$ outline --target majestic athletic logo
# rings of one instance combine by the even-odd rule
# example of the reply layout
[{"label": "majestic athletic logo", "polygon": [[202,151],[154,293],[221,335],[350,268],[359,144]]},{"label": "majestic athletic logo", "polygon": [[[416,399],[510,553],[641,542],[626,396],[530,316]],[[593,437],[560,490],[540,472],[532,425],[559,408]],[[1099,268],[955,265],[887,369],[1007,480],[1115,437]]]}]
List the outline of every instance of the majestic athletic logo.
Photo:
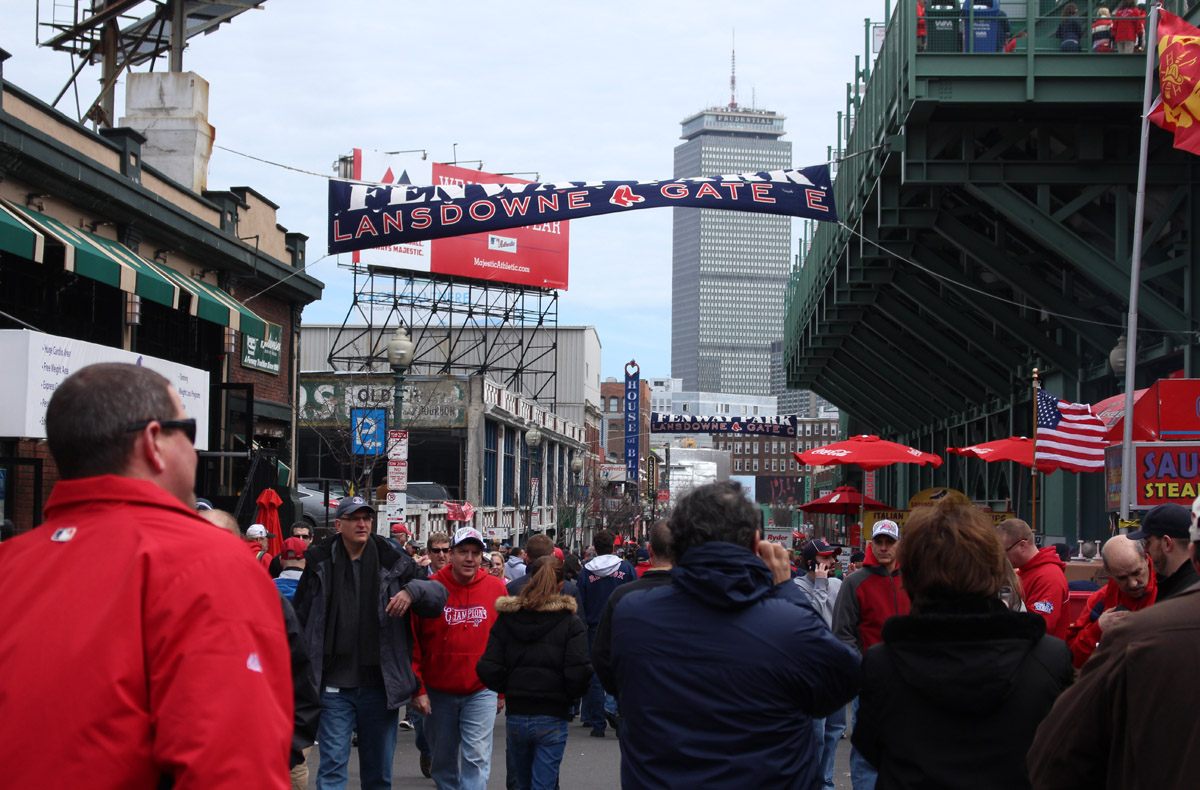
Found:
[{"label": "majestic athletic logo", "polygon": [[456,607],[446,606],[444,610],[444,616],[448,625],[469,624],[477,627],[488,619],[488,613],[485,606]]},{"label": "majestic athletic logo", "polygon": [[628,185],[620,185],[614,192],[609,202],[615,205],[626,207],[643,202],[645,198],[634,194]]}]

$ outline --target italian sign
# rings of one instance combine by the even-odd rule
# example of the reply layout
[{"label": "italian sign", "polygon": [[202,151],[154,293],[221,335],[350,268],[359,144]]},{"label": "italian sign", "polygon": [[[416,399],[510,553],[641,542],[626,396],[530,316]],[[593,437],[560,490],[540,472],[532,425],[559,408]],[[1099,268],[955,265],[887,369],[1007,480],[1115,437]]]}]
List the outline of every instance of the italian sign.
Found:
[{"label": "italian sign", "polygon": [[[837,222],[828,165],[805,168],[674,180],[529,183],[452,183],[423,186],[399,183],[366,183],[336,179],[329,181],[329,253],[337,253],[551,223],[591,216],[649,208],[692,207],[792,216]],[[542,287],[561,287],[547,283]]]}]

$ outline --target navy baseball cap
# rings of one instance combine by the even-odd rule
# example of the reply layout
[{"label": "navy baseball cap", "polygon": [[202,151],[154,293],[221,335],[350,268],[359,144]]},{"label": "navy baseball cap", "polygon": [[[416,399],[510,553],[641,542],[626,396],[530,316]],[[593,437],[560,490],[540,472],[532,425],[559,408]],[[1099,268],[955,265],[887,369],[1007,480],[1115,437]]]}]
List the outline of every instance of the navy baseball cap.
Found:
[{"label": "navy baseball cap", "polygon": [[802,557],[806,562],[810,562],[814,560],[819,556],[828,556],[835,553],[836,549],[824,540],[820,539],[813,539],[808,542],[802,550]]},{"label": "navy baseball cap", "polygon": [[376,511],[366,500],[358,496],[352,497],[344,497],[340,500],[336,510],[335,517],[339,519],[356,512],[365,509],[374,514]]},{"label": "navy baseball cap", "polygon": [[1141,525],[1139,529],[1126,535],[1131,540],[1143,540],[1150,536],[1168,536],[1181,540],[1187,540],[1190,535],[1191,514],[1187,507],[1173,503],[1164,503],[1151,509],[1141,518]]}]

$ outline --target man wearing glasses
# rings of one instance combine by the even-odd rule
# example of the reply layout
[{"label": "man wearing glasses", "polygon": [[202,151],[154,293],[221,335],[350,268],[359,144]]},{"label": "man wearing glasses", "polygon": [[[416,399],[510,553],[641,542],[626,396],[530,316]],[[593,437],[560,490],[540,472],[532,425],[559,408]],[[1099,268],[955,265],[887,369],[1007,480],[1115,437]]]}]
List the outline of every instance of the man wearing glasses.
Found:
[{"label": "man wearing glasses", "polygon": [[[289,650],[277,591],[236,538],[211,526],[195,514],[195,421],[187,418],[178,395],[163,376],[141,366],[105,363],[80,368],[57,386],[45,413],[47,442],[60,478],[51,491],[43,526],[5,544],[0,555],[1,602],[0,677],[5,677],[0,756],[6,788],[89,788],[221,787],[288,788],[293,706]],[[256,749],[244,749],[244,732],[254,732]],[[94,591],[89,605],[81,605],[80,590]]]},{"label": "man wearing glasses", "polygon": [[1014,518],[999,522],[997,529],[1008,559],[1020,578],[1024,603],[1027,610],[1041,615],[1046,622],[1046,634],[1065,640],[1069,623],[1068,609],[1069,591],[1064,569],[1065,565],[1052,546],[1037,548],[1031,527],[1023,520]]},{"label": "man wearing glasses", "polygon": [[294,601],[314,671],[320,682],[322,711],[319,728],[320,761],[316,783],[317,790],[345,789],[352,734],[357,730],[361,784],[363,788],[390,787],[400,708],[409,702],[418,685],[411,665],[410,610],[420,617],[440,617],[447,598],[446,587],[427,579],[408,554],[374,532],[375,509],[361,497],[342,497],[336,511],[335,534],[308,549]]}]

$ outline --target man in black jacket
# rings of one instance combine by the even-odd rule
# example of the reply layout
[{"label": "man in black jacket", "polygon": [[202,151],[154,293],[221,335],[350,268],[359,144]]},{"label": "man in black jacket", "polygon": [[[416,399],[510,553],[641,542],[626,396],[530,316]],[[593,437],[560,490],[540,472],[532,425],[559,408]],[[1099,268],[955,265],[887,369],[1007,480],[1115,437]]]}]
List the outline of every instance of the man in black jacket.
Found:
[{"label": "man in black jacket", "polygon": [[1142,517],[1140,529],[1126,535],[1131,540],[1143,540],[1147,553],[1153,561],[1158,580],[1157,602],[1161,602],[1182,592],[1197,583],[1200,579],[1189,557],[1189,531],[1191,515],[1188,509],[1175,503],[1166,503],[1152,508]]},{"label": "man in black jacket", "polygon": [[305,552],[306,566],[295,595],[295,605],[316,678],[320,679],[322,711],[319,730],[320,760],[316,787],[320,790],[345,787],[352,732],[358,733],[361,785],[365,788],[390,787],[400,708],[408,702],[417,686],[411,666],[409,609],[422,617],[440,617],[447,598],[445,587],[422,576],[412,558],[373,532],[374,509],[360,497],[345,497],[339,502],[335,522],[336,534]]}]

